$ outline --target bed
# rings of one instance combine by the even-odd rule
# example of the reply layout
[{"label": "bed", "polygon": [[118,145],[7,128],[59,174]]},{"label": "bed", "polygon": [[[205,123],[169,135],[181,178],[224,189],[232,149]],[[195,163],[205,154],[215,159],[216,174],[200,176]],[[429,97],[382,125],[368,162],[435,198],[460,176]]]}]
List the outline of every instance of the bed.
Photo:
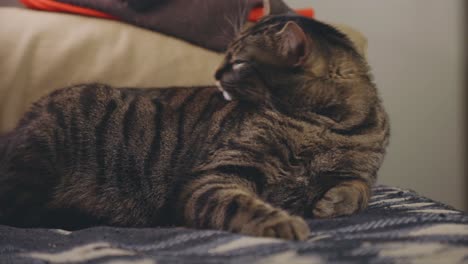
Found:
[{"label": "bed", "polygon": [[367,210],[354,216],[325,220],[307,219],[312,232],[307,241],[301,242],[294,242],[275,239],[250,237],[213,230],[194,230],[180,227],[135,229],[129,228],[95,227],[72,232],[53,229],[19,229],[0,225],[0,263],[127,263],[144,264],[167,263],[261,263],[269,264],[320,263],[468,263],[468,215],[442,204],[423,197],[412,191],[378,185],[374,190],[374,195]]}]

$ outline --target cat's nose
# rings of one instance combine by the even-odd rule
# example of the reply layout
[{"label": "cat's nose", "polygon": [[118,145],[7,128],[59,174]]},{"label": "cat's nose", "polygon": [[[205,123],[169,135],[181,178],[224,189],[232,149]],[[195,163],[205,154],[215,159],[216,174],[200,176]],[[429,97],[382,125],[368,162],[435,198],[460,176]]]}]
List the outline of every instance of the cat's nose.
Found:
[{"label": "cat's nose", "polygon": [[215,73],[215,79],[218,81],[221,79],[223,74],[224,70],[223,68],[219,68]]},{"label": "cat's nose", "polygon": [[221,80],[224,74],[228,71],[230,66],[229,65],[225,60],[220,66],[215,73],[215,79],[219,81],[220,80]]}]

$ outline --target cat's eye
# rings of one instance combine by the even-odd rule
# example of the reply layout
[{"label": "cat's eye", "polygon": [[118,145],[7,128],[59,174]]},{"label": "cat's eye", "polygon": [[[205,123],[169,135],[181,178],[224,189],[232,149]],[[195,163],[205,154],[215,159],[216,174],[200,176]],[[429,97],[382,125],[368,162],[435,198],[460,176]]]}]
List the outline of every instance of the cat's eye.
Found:
[{"label": "cat's eye", "polygon": [[232,69],[235,70],[239,70],[247,65],[247,62],[245,61],[239,60],[237,60],[233,62],[232,65]]}]

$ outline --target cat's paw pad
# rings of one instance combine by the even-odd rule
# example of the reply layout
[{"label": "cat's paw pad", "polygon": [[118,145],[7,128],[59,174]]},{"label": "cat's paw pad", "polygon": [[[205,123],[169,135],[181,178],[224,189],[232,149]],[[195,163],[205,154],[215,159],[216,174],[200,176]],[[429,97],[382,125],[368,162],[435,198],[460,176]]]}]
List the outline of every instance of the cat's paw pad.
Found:
[{"label": "cat's paw pad", "polygon": [[350,215],[364,209],[367,205],[368,196],[369,196],[368,192],[359,186],[358,185],[359,183],[355,184],[351,183],[347,183],[336,186],[327,191],[323,197],[317,202],[313,210],[313,216],[317,218],[332,218],[334,217]]},{"label": "cat's paw pad", "polygon": [[248,223],[242,228],[241,233],[249,235],[267,237],[277,238],[289,240],[306,240],[310,232],[309,228],[306,222],[300,217],[292,216],[285,212],[279,210],[269,214],[262,217],[257,218]]}]

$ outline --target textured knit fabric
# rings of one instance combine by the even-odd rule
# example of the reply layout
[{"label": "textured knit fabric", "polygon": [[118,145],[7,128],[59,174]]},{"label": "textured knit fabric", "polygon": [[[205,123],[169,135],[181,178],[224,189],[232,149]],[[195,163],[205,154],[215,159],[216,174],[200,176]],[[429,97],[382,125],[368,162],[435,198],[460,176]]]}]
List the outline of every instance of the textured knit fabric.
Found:
[{"label": "textured knit fabric", "polygon": [[298,263],[468,263],[468,215],[444,205],[422,197],[411,191],[380,186],[375,188],[369,209],[364,212],[353,216],[327,220],[308,219],[312,232],[308,240],[303,242],[292,242],[275,239],[257,238],[210,230],[194,230],[183,228],[163,228],[131,229],[104,227],[98,227],[72,232],[61,230],[31,229],[17,229],[0,225],[0,263],[129,263],[142,264],[165,263],[283,263],[291,264]]},{"label": "textured knit fabric", "polygon": [[142,12],[137,11],[131,8],[127,3],[129,1],[115,0],[55,0],[57,1],[101,11],[111,15],[131,24],[183,39],[191,43],[216,51],[224,51],[229,43],[233,38],[235,34],[234,28],[245,23],[252,8],[262,4],[262,0],[189,0],[154,1],[155,3],[149,10]]}]

